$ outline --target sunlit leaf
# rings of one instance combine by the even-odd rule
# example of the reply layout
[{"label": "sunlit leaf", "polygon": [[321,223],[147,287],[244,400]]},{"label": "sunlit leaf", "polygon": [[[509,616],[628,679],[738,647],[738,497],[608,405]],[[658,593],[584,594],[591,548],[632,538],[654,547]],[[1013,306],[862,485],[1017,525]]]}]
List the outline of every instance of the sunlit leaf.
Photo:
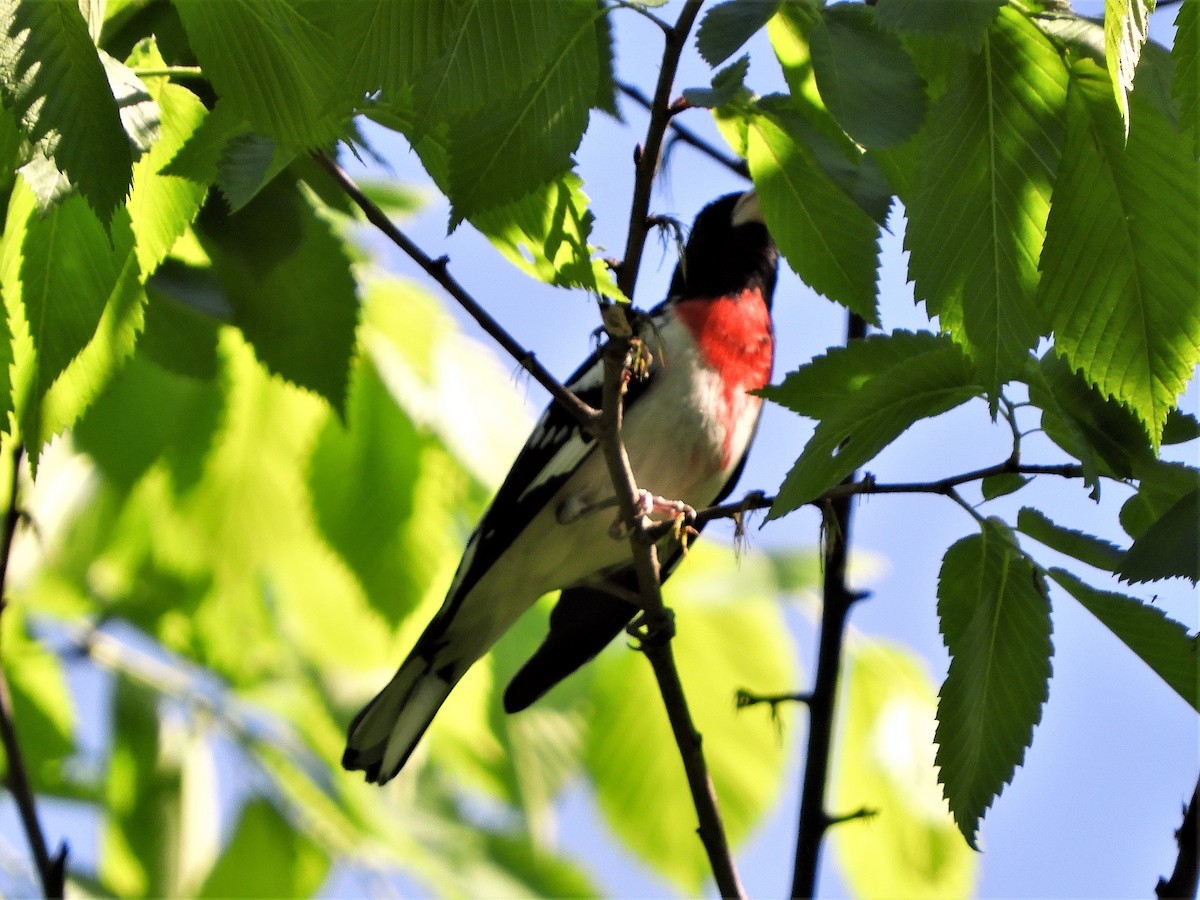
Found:
[{"label": "sunlit leaf", "polygon": [[1048,693],[1052,653],[1050,611],[1044,579],[1019,551],[1010,530],[997,519],[989,519],[980,533],[960,540],[946,552],[938,579],[938,610],[943,638],[951,657],[950,669],[940,691],[937,732],[939,776],[956,823],[967,841],[975,848],[980,820],[1022,762]]}]

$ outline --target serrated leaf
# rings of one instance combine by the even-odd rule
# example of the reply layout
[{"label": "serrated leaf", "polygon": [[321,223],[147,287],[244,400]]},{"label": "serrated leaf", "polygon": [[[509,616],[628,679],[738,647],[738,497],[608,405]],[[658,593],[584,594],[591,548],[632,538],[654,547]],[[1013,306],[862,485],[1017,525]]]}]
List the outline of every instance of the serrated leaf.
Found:
[{"label": "serrated leaf", "polygon": [[1089,565],[1108,572],[1116,571],[1124,556],[1124,551],[1115,545],[1089,534],[1059,526],[1038,510],[1024,506],[1018,514],[1016,529],[1052,549],[1070,556]]},{"label": "serrated leaf", "polygon": [[1112,87],[1123,122],[1125,134],[1129,135],[1130,115],[1128,95],[1133,89],[1136,70],[1143,46],[1148,37],[1149,19],[1155,5],[1155,0],[1105,0],[1104,25],[1107,67]]},{"label": "serrated leaf", "polygon": [[814,154],[782,116],[760,111],[747,122],[748,163],[760,198],[763,215],[782,254],[807,285],[872,322],[878,321],[875,288],[878,247],[876,223],[854,200],[831,181]]},{"label": "serrated leaf", "polygon": [[1098,590],[1087,585],[1065,570],[1051,568],[1049,575],[1104,624],[1193,708],[1200,711],[1200,645],[1195,635],[1190,635],[1183,625],[1171,619],[1161,610],[1127,596]]},{"label": "serrated leaf", "polygon": [[279,146],[271,138],[251,132],[244,132],[230,137],[222,151],[217,166],[216,182],[228,204],[230,212],[238,212],[295,159],[295,152]]},{"label": "serrated leaf", "polygon": [[358,312],[358,299],[346,247],[330,223],[322,218],[296,184],[275,179],[238,213],[224,217],[212,209],[212,219],[201,219],[199,233],[233,311],[233,321],[246,335],[262,362],[275,373],[326,398],[336,411],[343,412]]},{"label": "serrated leaf", "polygon": [[784,481],[768,519],[778,518],[820,495],[871,459],[917,420],[939,415],[981,394],[980,388],[961,349],[945,337],[924,333],[893,332],[889,335],[872,336],[826,354],[787,376],[782,384],[763,389],[762,396],[820,420],[815,432]]},{"label": "serrated leaf", "polygon": [[318,147],[340,135],[355,99],[337,94],[339,64],[332,39],[339,5],[316,3],[297,4],[281,0],[230,0],[215,4],[207,0],[176,0],[174,5],[187,32],[188,41],[221,99],[255,130],[267,135],[289,149],[304,150]]},{"label": "serrated leaf", "polygon": [[925,0],[878,0],[876,20],[880,28],[955,40],[972,49],[979,49],[988,28],[1005,0],[939,0],[935,4]]},{"label": "serrated leaf", "polygon": [[1061,113],[1067,82],[1065,66],[1052,44],[1021,14],[1006,6],[986,32],[981,49],[930,112],[925,145],[907,209],[909,221],[904,246],[911,251],[909,274],[929,311],[966,348],[977,365],[995,410],[999,386],[1021,373],[1029,353],[1048,330],[1044,311],[1035,301],[1038,256],[1042,246],[1062,137]]},{"label": "serrated leaf", "polygon": [[[130,220],[123,208],[114,216],[107,233],[82,197],[69,197],[44,216],[37,215],[33,193],[20,184],[10,198],[1,279],[10,323],[15,324],[13,382],[15,409],[27,449],[34,465],[43,442],[81,413],[117,361],[129,352],[139,326],[142,294]],[[48,394],[70,365],[75,375],[61,383],[52,404],[46,404]],[[85,347],[93,347],[90,358],[72,366]]]},{"label": "serrated leaf", "polygon": [[714,68],[729,58],[774,16],[783,0],[729,0],[713,6],[706,12],[697,30],[696,45],[701,57]]},{"label": "serrated leaf", "polygon": [[1171,577],[1186,577],[1194,583],[1200,581],[1200,487],[1187,493],[1168,509],[1136,539],[1117,570],[1122,579],[1131,582],[1155,581]]},{"label": "serrated leaf", "polygon": [[865,809],[873,813],[869,818],[842,823],[829,834],[854,896],[870,900],[898,897],[929,898],[971,896],[977,877],[979,858],[964,842],[949,813],[937,781],[934,760],[936,690],[922,661],[910,650],[891,644],[860,641],[847,644],[848,664],[845,675],[844,726],[839,729],[832,808],[842,815]]},{"label": "serrated leaf", "polygon": [[1162,445],[1168,445],[1185,443],[1200,438],[1200,422],[1195,415],[1183,413],[1176,407],[1168,415],[1162,434]]},{"label": "serrated leaf", "polygon": [[1042,410],[1041,425],[1048,438],[1083,464],[1085,483],[1092,488],[1093,499],[1099,496],[1099,476],[1130,478],[1137,464],[1154,457],[1145,430],[1129,410],[1112,400],[1107,400],[1052,351],[1029,366],[1026,374],[1031,403]]},{"label": "serrated leaf", "polygon": [[199,896],[223,898],[242,897],[292,897],[312,895],[325,879],[331,861],[326,851],[295,822],[289,820],[265,799],[253,798],[243,808],[232,838],[199,890]]},{"label": "serrated leaf", "polygon": [[1200,470],[1190,466],[1151,459],[1140,463],[1135,473],[1138,481],[1138,491],[1123,504],[1119,516],[1122,527],[1135,540],[1141,538],[1154,523],[1183,497],[1200,487]]},{"label": "serrated leaf", "polygon": [[1162,426],[1200,359],[1200,273],[1194,263],[1200,251],[1200,170],[1177,132],[1134,93],[1130,98],[1135,115],[1127,146],[1103,73],[1087,58],[1074,62],[1067,107],[1068,135],[1040,264],[1043,276],[1037,297],[1054,329],[1056,350],[1102,392],[1127,405],[1143,422],[1153,445],[1158,447]]},{"label": "serrated leaf", "polygon": [[1052,653],[1050,611],[1043,577],[1020,552],[1010,531],[1001,521],[990,518],[980,533],[960,540],[946,552],[938,579],[938,611],[943,639],[952,659],[939,695],[936,763],[954,818],[966,840],[975,848],[980,819],[1023,761],[1048,693]]},{"label": "serrated leaf", "polygon": [[[778,608],[765,594],[747,597],[724,548],[704,550],[701,543],[667,584],[668,601],[677,611],[677,634],[672,644],[692,714],[703,737],[703,747],[731,845],[736,848],[777,797],[787,755],[776,726],[765,711],[737,711],[732,699],[740,687],[760,692],[795,683],[795,654]],[[594,782],[601,815],[629,849],[688,894],[696,894],[711,871],[695,832],[696,820],[677,751],[648,663],[618,641],[595,661],[591,697],[594,704],[586,749],[586,764]],[[647,816],[637,800],[649,793],[657,798],[654,816]]]},{"label": "serrated leaf", "polygon": [[897,37],[876,27],[874,10],[866,6],[839,4],[824,9],[820,19],[809,35],[814,75],[824,104],[850,136],[865,148],[895,147],[914,135],[924,119],[926,108],[924,88],[911,58]]},{"label": "serrated leaf", "polygon": [[574,172],[569,172],[517,201],[477,214],[470,221],[511,263],[534,278],[558,287],[583,289],[598,295],[618,300],[621,296],[610,269],[603,261],[594,258],[597,249],[588,243],[594,219],[582,181]]},{"label": "serrated leaf", "polygon": [[[201,101],[189,91],[162,78],[150,78],[148,89],[160,112],[158,133],[149,150],[134,166],[132,186],[127,206],[136,243],[136,252],[142,280],[152,274],[198,213],[205,194],[205,185],[184,178],[163,174],[162,170],[203,123],[207,113]],[[156,49],[151,57],[146,51],[139,56],[143,62],[161,60]]]},{"label": "serrated leaf", "polygon": [[981,494],[984,500],[990,500],[1013,493],[1026,485],[1033,479],[1029,476],[1025,476],[1015,473],[1005,473],[985,477],[980,484]]},{"label": "serrated leaf", "polygon": [[693,88],[683,90],[684,97],[690,106],[713,108],[721,106],[744,94],[746,90],[744,82],[749,68],[750,59],[748,53],[714,75],[711,82],[711,89]]},{"label": "serrated leaf", "polygon": [[454,218],[463,219],[520,197],[568,171],[588,121],[590,108],[598,93],[599,63],[596,35],[597,19],[603,15],[595,6],[573,4],[576,13],[553,49],[553,54],[539,76],[527,82],[520,93],[465,116],[453,119],[450,124],[448,183]]},{"label": "serrated leaf", "polygon": [[123,128],[105,71],[90,36],[76,0],[40,0],[36,2],[5,0],[0,5],[0,32],[4,44],[0,57],[0,86],[6,106],[14,111],[24,133],[78,188],[100,220],[106,224],[129,188],[133,159],[129,140]]},{"label": "serrated leaf", "polygon": [[1172,96],[1179,102],[1179,125],[1182,132],[1190,131],[1193,157],[1200,158],[1200,2],[1196,0],[1185,0],[1180,6],[1175,20],[1176,32],[1171,52],[1175,70],[1172,86]]}]

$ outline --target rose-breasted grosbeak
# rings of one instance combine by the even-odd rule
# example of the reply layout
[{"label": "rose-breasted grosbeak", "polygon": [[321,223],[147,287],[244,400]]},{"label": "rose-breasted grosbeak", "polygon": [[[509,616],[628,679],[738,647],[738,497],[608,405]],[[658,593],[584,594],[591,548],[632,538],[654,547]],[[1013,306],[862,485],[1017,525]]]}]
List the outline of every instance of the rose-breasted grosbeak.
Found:
[{"label": "rose-breasted grosbeak", "polygon": [[[609,474],[596,443],[565,410],[553,403],[541,418],[468,543],[447,598],[391,681],[352,721],[342,765],[381,785],[397,774],[458,680],[543,593],[562,588],[545,641],[509,684],[503,699],[508,713],[524,709],[617,637],[639,609],[625,598],[637,589],[627,541],[611,536],[616,506]],[[623,437],[637,484],[648,493],[701,508],[729,495],[741,472],[759,417],[761,400],[748,392],[769,382],[774,346],[770,310],[776,278],[777,252],[764,225],[755,193],[730,194],[703,208],[696,220],[667,298],[638,328],[653,357],[646,377],[631,380],[625,398]],[[597,351],[566,384],[593,408],[600,405],[602,362]],[[666,537],[661,548],[664,578],[682,557],[679,542]]]}]

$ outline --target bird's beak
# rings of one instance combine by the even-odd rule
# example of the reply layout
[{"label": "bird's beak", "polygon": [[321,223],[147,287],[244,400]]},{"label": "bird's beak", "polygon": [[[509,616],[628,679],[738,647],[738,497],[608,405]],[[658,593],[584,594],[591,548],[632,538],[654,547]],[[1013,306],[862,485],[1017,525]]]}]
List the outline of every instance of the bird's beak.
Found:
[{"label": "bird's beak", "polygon": [[746,192],[739,197],[734,207],[732,215],[732,225],[735,227],[752,222],[764,224],[759,198],[756,191],[752,189]]}]

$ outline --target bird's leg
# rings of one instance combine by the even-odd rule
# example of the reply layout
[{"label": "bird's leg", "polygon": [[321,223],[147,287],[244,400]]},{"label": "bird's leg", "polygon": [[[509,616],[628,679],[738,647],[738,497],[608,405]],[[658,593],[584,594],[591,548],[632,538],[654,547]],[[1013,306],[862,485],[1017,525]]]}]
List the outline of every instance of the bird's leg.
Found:
[{"label": "bird's leg", "polygon": [[[636,513],[638,517],[672,522],[672,535],[686,548],[688,540],[697,533],[690,523],[696,518],[696,510],[684,501],[666,499],[641,488],[636,499]],[[610,536],[616,539],[622,539],[628,536],[629,530],[623,520],[618,517],[610,528]]]}]

